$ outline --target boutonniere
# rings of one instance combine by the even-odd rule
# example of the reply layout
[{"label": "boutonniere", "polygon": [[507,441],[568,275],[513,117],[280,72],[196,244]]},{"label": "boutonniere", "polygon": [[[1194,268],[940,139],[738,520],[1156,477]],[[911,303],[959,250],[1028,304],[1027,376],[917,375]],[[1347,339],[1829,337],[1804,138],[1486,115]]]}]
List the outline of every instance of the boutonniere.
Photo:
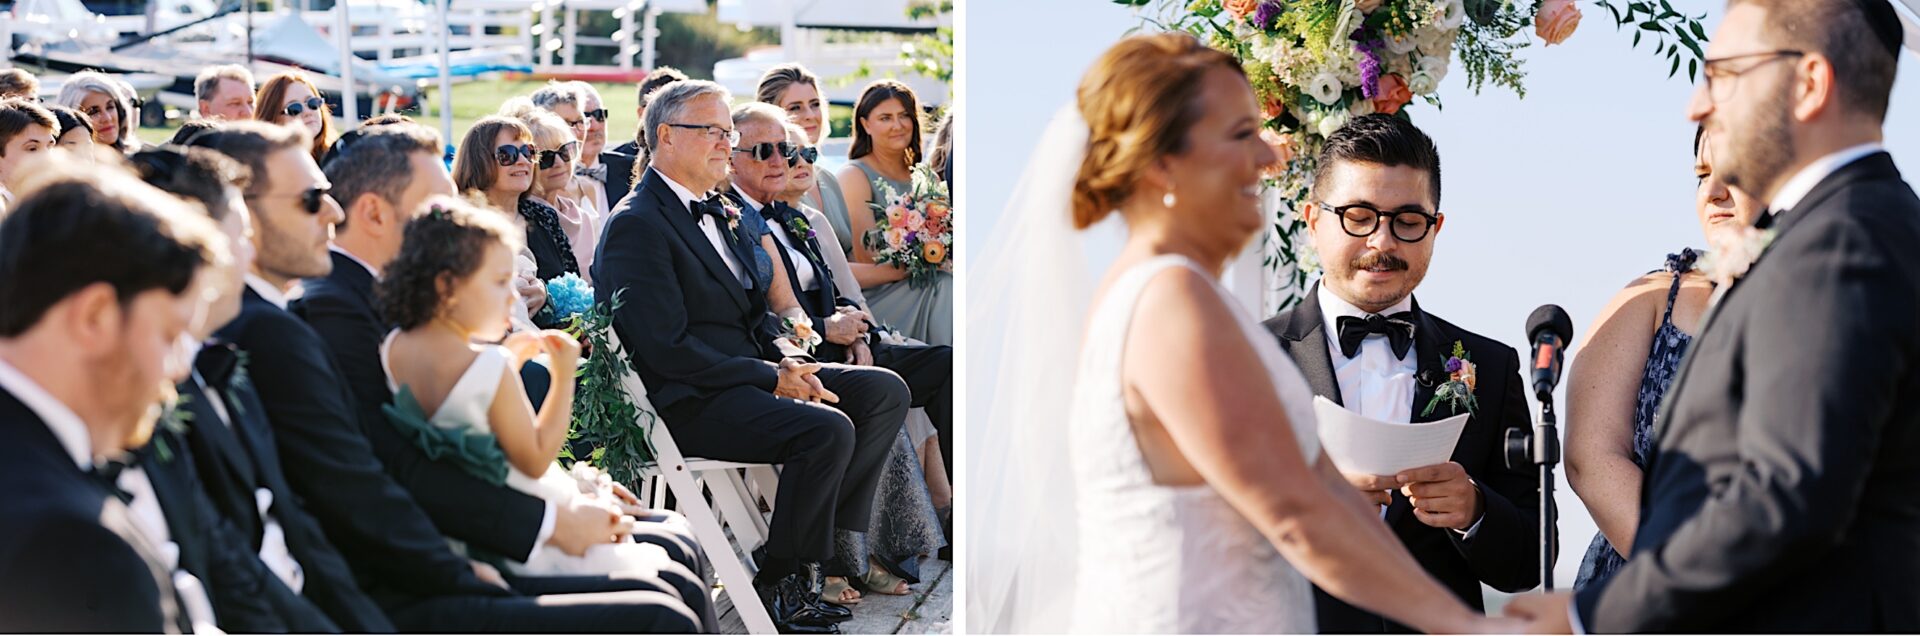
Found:
[{"label": "boutonniere", "polygon": [[1422,413],[1422,417],[1428,416],[1442,403],[1448,403],[1453,414],[1464,412],[1471,414],[1477,409],[1477,401],[1473,394],[1477,384],[1477,367],[1471,361],[1461,341],[1455,341],[1451,354],[1444,361],[1444,367],[1448,378],[1436,386],[1433,396]]},{"label": "boutonniere", "polygon": [[[251,383],[250,376],[248,372],[249,354],[246,350],[236,350],[234,368],[229,378],[228,387],[230,392],[240,392],[250,390]],[[236,421],[245,416],[243,401],[238,399],[228,399]]]},{"label": "boutonniere", "polygon": [[1742,227],[1715,233],[1709,238],[1709,250],[1699,258],[1697,266],[1715,285],[1726,286],[1744,276],[1775,238],[1776,233],[1773,229],[1762,230],[1750,227]]},{"label": "boutonniere", "polygon": [[[157,425],[184,439],[195,416],[186,406],[195,397],[191,395],[175,393],[170,399],[164,400],[160,406],[162,410]],[[157,436],[152,439],[156,458],[162,463],[171,462],[174,456],[166,441],[167,437]]]},{"label": "boutonniere", "polygon": [[728,225],[729,231],[738,231],[742,216],[741,209],[730,202],[722,203]]},{"label": "boutonniere", "polygon": [[813,240],[817,238],[815,233],[806,219],[798,214],[793,214],[789,219],[787,223],[787,228],[790,234],[804,240]]},{"label": "boutonniere", "polygon": [[782,337],[810,353],[823,341],[823,337],[814,329],[810,318],[804,315],[782,318]]}]

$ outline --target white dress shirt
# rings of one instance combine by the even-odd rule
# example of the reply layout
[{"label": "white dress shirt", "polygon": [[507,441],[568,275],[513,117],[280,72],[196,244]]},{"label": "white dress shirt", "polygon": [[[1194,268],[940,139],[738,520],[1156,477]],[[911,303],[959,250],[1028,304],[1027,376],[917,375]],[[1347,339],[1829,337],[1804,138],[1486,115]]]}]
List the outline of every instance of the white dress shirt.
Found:
[{"label": "white dress shirt", "polygon": [[[776,234],[775,244],[783,249],[783,258],[787,267],[793,271],[799,281],[800,287],[796,292],[817,290],[819,286],[816,273],[804,253],[798,251],[794,246],[798,244],[782,224],[768,219],[768,224],[772,232]],[[766,206],[757,201],[736,186],[735,190],[742,199],[765,217]]]},{"label": "white dress shirt", "polygon": [[685,210],[694,215],[699,226],[731,273],[747,288],[751,288],[753,279],[747,275],[746,269],[729,247],[719,227],[711,216],[693,212],[695,203],[705,199],[695,195],[692,191],[656,169],[648,168],[660,177],[679,198]]},{"label": "white dress shirt", "polygon": [[1824,156],[1810,163],[1792,176],[1777,190],[1768,210],[1769,214],[1777,214],[1797,206],[1814,187],[1833,173],[1853,162],[1883,150],[1879,142],[1869,142],[1841,150]]},{"label": "white dress shirt", "polygon": [[248,272],[244,278],[246,286],[264,299],[283,310],[288,308],[288,297],[284,292],[265,279],[254,273]]},{"label": "white dress shirt", "polygon": [[[1365,339],[1354,357],[1348,358],[1339,346],[1338,319],[1342,317],[1364,318],[1371,315],[1333,293],[1327,285],[1321,284],[1317,293],[1322,310],[1328,347],[1344,407],[1367,417],[1391,423],[1407,423],[1411,422],[1418,362],[1415,352],[1410,348],[1405,359],[1395,357],[1388,337],[1372,333]],[[1378,314],[1388,316],[1413,309],[1410,295]]]}]

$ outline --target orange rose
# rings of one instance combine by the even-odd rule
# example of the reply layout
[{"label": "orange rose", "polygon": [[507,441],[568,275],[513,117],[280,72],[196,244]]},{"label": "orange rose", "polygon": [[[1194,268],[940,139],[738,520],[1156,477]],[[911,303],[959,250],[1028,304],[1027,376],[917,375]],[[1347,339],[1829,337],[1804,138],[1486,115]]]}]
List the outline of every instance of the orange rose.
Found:
[{"label": "orange rose", "polygon": [[1536,12],[1536,34],[1548,45],[1559,44],[1572,35],[1581,20],[1581,13],[1573,0],[1542,0]]},{"label": "orange rose", "polygon": [[923,244],[922,250],[923,254],[923,259],[930,264],[937,264],[942,262],[945,258],[945,253],[946,249],[944,245],[936,241],[930,241]]},{"label": "orange rose", "polygon": [[1296,143],[1291,135],[1284,134],[1268,129],[1263,128],[1260,133],[1263,140],[1271,146],[1276,154],[1277,159],[1275,163],[1262,173],[1264,177],[1277,178],[1287,170],[1290,163],[1296,156]]},{"label": "orange rose", "polygon": [[1390,114],[1396,113],[1402,107],[1411,101],[1413,95],[1404,79],[1398,74],[1389,74],[1379,78],[1377,96],[1372,102],[1376,113]]},{"label": "orange rose", "polygon": [[1223,0],[1222,5],[1233,17],[1237,21],[1244,21],[1249,15],[1253,13],[1259,4],[1261,0]]}]

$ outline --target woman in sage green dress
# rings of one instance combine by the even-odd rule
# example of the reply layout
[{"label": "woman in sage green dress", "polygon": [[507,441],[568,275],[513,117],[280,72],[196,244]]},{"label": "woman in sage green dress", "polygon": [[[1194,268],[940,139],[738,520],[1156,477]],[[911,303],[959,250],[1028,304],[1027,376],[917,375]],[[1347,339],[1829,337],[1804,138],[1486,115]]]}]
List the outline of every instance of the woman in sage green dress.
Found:
[{"label": "woman in sage green dress", "polygon": [[839,172],[839,184],[849,215],[848,237],[851,241],[851,267],[877,320],[912,338],[936,345],[953,345],[953,279],[949,264],[929,284],[917,287],[910,283],[904,270],[887,265],[877,265],[860,238],[876,224],[869,202],[885,195],[878,192],[875,183],[882,183],[900,193],[909,191],[912,167],[920,160],[923,147],[917,97],[908,86],[892,80],[881,80],[868,85],[857,102],[853,124],[854,138],[849,154],[850,165]]}]

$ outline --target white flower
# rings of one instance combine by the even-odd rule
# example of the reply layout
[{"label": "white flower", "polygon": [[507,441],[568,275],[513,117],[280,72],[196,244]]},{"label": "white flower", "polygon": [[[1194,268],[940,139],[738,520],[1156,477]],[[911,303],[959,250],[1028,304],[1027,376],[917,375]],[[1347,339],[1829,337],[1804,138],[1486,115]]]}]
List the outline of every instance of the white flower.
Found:
[{"label": "white flower", "polygon": [[1345,110],[1338,110],[1327,113],[1318,123],[1318,131],[1322,137],[1329,137],[1335,132],[1346,125],[1349,120],[1349,116]]},{"label": "white flower", "polygon": [[1437,22],[1441,28],[1449,31],[1459,28],[1464,22],[1466,18],[1466,12],[1463,0],[1444,0],[1437,8],[1439,12]]},{"label": "white flower", "polygon": [[1409,91],[1416,95],[1426,95],[1431,94],[1437,89],[1438,81],[1430,74],[1422,70],[1416,71],[1407,79]]},{"label": "white flower", "polygon": [[1384,43],[1387,50],[1397,55],[1403,55],[1412,52],[1417,45],[1413,32],[1386,39]]},{"label": "white flower", "polygon": [[1305,88],[1306,92],[1316,100],[1323,104],[1330,105],[1339,100],[1343,87],[1339,80],[1333,74],[1324,72],[1314,78]]},{"label": "white flower", "polygon": [[1435,86],[1442,82],[1448,73],[1450,62],[1446,57],[1436,56],[1424,56],[1419,63],[1420,70],[1430,76]]}]

